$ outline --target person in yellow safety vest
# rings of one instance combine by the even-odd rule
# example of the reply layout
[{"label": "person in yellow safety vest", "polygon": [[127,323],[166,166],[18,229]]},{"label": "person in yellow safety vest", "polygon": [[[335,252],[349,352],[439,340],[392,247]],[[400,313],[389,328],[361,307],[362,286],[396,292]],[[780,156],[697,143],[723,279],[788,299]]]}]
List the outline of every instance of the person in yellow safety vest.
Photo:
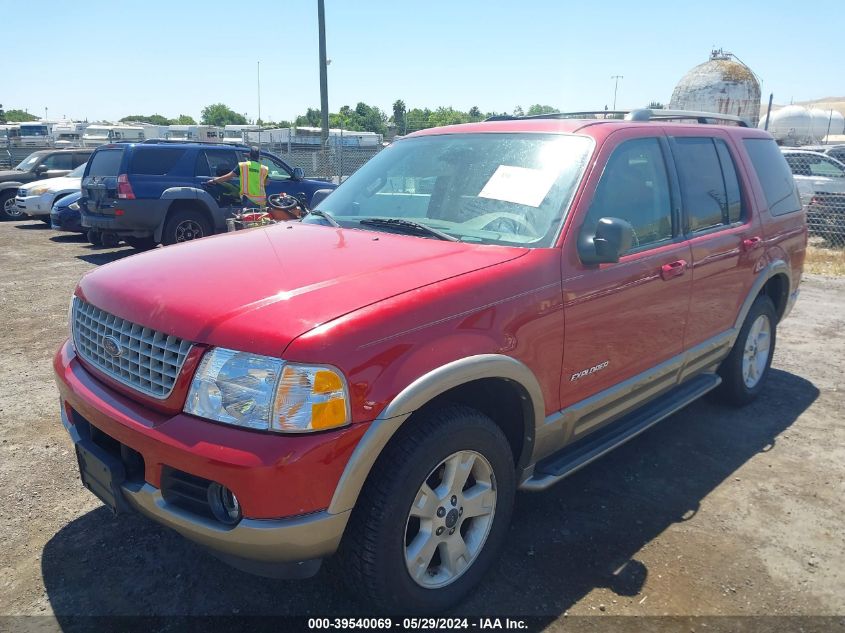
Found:
[{"label": "person in yellow safety vest", "polygon": [[217,177],[208,180],[206,184],[216,184],[236,178],[240,178],[240,196],[245,206],[254,206],[265,207],[267,203],[265,184],[269,174],[269,168],[259,162],[260,153],[258,148],[252,147],[249,152],[249,160],[238,163],[238,169]]}]

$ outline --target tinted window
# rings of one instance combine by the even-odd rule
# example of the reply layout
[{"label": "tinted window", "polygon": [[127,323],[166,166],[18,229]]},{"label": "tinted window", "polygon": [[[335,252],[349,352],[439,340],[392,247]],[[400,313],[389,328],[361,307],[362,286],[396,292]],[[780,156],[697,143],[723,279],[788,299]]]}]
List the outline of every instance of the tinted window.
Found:
[{"label": "tinted window", "polygon": [[195,170],[196,176],[211,176],[215,177],[227,174],[237,168],[237,161],[234,151],[220,150],[207,150],[198,154]]},{"label": "tinted window", "polygon": [[798,210],[801,208],[792,174],[783,155],[773,139],[742,139],[766,197],[770,212],[774,215],[780,215]]},{"label": "tinted window", "polygon": [[738,176],[733,158],[725,142],[719,139],[714,139],[714,141],[722,170],[723,177],[726,190],[726,195],[728,210],[728,223],[730,224],[741,221],[744,217],[741,190]]},{"label": "tinted window", "polygon": [[130,168],[130,173],[134,174],[149,175],[164,175],[170,172],[185,153],[185,149],[179,148],[167,148],[139,147],[133,152]]},{"label": "tinted window", "polygon": [[76,168],[76,166],[84,166],[88,160],[90,156],[90,151],[85,153],[73,153],[73,164]]},{"label": "tinted window", "polygon": [[726,189],[719,158],[712,138],[699,138],[678,137],[673,139],[673,149],[681,186],[688,229],[693,232],[707,229],[728,223],[728,206]]},{"label": "tinted window", "polygon": [[88,174],[89,177],[94,176],[102,177],[118,175],[123,155],[123,149],[111,149],[109,150],[100,150],[95,152],[91,159]]},{"label": "tinted window", "polygon": [[47,157],[41,164],[51,170],[71,170],[73,167],[72,160],[72,156],[69,152],[65,154],[54,154]]},{"label": "tinted window", "polygon": [[671,239],[673,235],[670,191],[663,154],[658,140],[653,138],[628,140],[614,150],[602,174],[589,210],[584,230],[594,231],[600,218],[613,217],[624,219],[632,225],[635,235],[633,249]]}]

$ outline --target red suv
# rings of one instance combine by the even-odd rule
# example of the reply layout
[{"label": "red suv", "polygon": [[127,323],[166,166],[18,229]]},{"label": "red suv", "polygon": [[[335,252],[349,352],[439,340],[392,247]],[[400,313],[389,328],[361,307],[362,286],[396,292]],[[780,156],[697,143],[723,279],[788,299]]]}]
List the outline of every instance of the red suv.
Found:
[{"label": "red suv", "polygon": [[774,350],[776,327],[796,300],[807,240],[806,223],[789,168],[771,136],[754,128],[667,120],[673,114],[635,110],[626,120],[520,118],[426,130],[396,141],[321,202],[306,220],[213,237],[127,258],[90,272],[79,282],[70,307],[71,336],[55,357],[63,423],[75,442],[83,483],[114,511],[137,511],[203,545],[228,563],[263,575],[307,576],[316,572],[322,560],[335,554],[349,585],[382,609],[438,612],[454,604],[479,582],[505,540],[516,490],[543,490],[711,390],[741,406],[761,393]]}]

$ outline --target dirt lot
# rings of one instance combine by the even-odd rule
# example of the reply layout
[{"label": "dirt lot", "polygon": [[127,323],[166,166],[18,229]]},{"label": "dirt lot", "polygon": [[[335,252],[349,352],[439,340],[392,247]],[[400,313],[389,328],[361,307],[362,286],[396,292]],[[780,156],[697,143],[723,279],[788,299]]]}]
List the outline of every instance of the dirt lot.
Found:
[{"label": "dirt lot", "polygon": [[[845,279],[807,277],[796,310],[780,329],[772,376],[760,401],[740,412],[705,401],[695,404],[544,494],[519,495],[509,546],[484,583],[460,611],[470,614],[542,615],[555,622],[568,615],[780,615],[845,614],[845,430],[843,426],[845,351]],[[312,580],[294,582],[259,579],[230,569],[174,533],[136,516],[114,518],[80,485],[69,440],[60,425],[50,359],[65,335],[68,299],[76,281],[86,270],[132,253],[131,249],[98,250],[75,237],[58,235],[39,222],[0,223],[0,303],[3,317],[0,359],[0,614],[55,614],[60,625],[81,614],[292,614],[347,615],[367,610],[354,604],[322,573]]]}]

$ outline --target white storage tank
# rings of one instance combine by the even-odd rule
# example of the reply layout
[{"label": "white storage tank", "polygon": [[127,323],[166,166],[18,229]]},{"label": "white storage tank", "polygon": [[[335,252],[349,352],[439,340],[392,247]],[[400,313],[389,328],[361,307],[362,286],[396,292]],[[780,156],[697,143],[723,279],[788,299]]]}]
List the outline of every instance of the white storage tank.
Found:
[{"label": "white storage tank", "polygon": [[670,109],[705,111],[739,116],[747,120],[752,125],[757,125],[760,117],[761,93],[760,86],[753,72],[732,54],[719,49],[712,51],[709,61],[699,65],[690,70],[675,87],[669,105]]},{"label": "white storage tank", "polygon": [[[772,112],[768,130],[775,139],[795,143],[808,142],[812,137],[812,117],[807,109],[801,106],[788,106]],[[764,115],[759,124],[760,129],[766,127],[766,116]]]},{"label": "white storage tank", "polygon": [[832,123],[830,111],[827,111],[816,108],[810,108],[809,112],[811,119],[811,126],[810,130],[811,136],[814,140],[819,140],[826,136],[829,122]]}]

